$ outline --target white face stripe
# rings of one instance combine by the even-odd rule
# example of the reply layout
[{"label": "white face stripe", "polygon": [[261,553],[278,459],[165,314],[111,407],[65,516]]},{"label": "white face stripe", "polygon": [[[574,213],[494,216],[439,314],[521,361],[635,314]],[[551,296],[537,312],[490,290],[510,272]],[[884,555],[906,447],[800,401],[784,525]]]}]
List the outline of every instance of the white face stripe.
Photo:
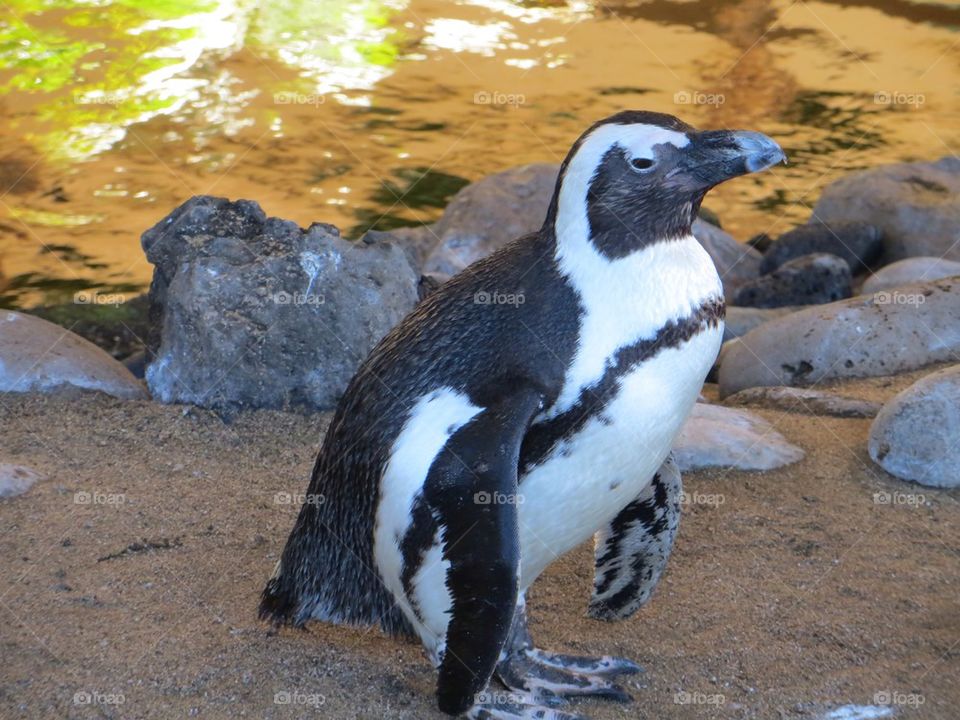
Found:
[{"label": "white face stripe", "polygon": [[[472,419],[483,409],[472,404],[467,396],[451,388],[440,388],[424,396],[416,403],[394,443],[381,480],[381,490],[374,533],[374,560],[382,578],[406,616],[415,627],[429,650],[441,639],[435,634],[438,627],[446,628],[447,615],[442,614],[442,620],[432,616],[450,604],[449,594],[444,593],[447,562],[438,560],[431,550],[414,580],[415,589],[423,586],[426,578],[431,578],[426,587],[430,591],[416,598],[425,614],[426,626],[418,621],[405,594],[401,578],[403,559],[400,545],[409,527],[414,500],[422,491],[430,467],[453,433]],[[434,601],[424,602],[431,593],[441,596]],[[442,582],[435,583],[438,572]]]}]

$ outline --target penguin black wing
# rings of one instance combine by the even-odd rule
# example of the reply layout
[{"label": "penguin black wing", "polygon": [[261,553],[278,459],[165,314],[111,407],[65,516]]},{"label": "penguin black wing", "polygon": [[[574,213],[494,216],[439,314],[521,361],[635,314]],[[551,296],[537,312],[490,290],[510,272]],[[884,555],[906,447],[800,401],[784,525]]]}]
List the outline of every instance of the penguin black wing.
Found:
[{"label": "penguin black wing", "polygon": [[443,556],[448,563],[447,587],[451,597],[450,615],[439,671],[437,694],[440,709],[451,714],[462,713],[474,704],[476,695],[487,686],[507,637],[517,602],[520,560],[517,497],[519,453],[522,439],[533,417],[543,405],[541,392],[526,386],[513,384],[508,394],[481,404],[485,409],[453,434],[432,465],[425,486],[427,499],[442,530]]},{"label": "penguin black wing", "polygon": [[588,612],[592,617],[608,620],[625,619],[646,603],[665,569],[679,524],[682,489],[681,475],[672,455],[668,456],[649,485],[606,526],[595,536],[595,573],[594,588]]}]

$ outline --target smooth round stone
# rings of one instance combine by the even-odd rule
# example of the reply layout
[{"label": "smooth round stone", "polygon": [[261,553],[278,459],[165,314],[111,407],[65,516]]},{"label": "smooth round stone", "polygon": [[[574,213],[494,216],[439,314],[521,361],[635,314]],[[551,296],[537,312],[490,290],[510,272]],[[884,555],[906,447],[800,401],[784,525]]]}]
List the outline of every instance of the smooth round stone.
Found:
[{"label": "smooth round stone", "polygon": [[955,365],[922,378],[886,403],[872,424],[868,444],[869,456],[886,471],[902,479],[933,487],[948,488],[960,487],[960,365]]},{"label": "smooth round stone", "polygon": [[8,310],[0,310],[0,392],[38,392],[47,393],[71,389],[94,390],[124,399],[146,399],[147,394],[143,386],[128,369],[100,348],[62,327],[33,316]]},{"label": "smooth round stone", "polygon": [[10,498],[23,494],[39,480],[43,477],[40,473],[26,466],[4,463],[0,463],[0,498]]},{"label": "smooth round stone", "polygon": [[861,289],[861,294],[873,293],[898,287],[907,284],[937,280],[949,277],[960,276],[960,262],[948,260],[938,257],[914,257],[895,262],[880,269],[866,280]]}]

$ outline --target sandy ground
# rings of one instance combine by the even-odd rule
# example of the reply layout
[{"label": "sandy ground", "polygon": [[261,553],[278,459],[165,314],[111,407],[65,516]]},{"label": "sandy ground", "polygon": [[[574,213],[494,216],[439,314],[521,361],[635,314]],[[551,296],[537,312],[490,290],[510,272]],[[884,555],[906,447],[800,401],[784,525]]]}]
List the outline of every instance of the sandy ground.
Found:
[{"label": "sandy ground", "polygon": [[[296,515],[290,494],[302,493],[326,418],[262,412],[244,414],[229,425],[206,411],[87,395],[67,399],[25,395],[0,397],[0,461],[30,465],[47,476],[23,496],[0,502],[0,718],[127,718],[220,717],[440,718],[431,696],[435,675],[417,645],[390,640],[377,631],[315,625],[304,631],[270,631],[256,620],[256,601]],[[626,706],[584,701],[574,707],[593,718],[816,718],[836,704],[873,704],[879,692],[897,701],[896,717],[956,719],[960,702],[960,494],[901,483],[872,465],[864,449],[870,420],[828,418],[761,410],[780,432],[809,452],[798,465],[765,474],[719,471],[687,474],[686,489],[703,501],[687,505],[671,565],[651,603],[629,621],[611,625],[584,617],[593,574],[589,547],[582,547],[550,568],[530,592],[532,630],[541,647],[564,651],[623,654],[647,668],[631,685],[636,702]],[[911,377],[848,384],[860,397],[887,398]],[[896,502],[877,502],[877,493],[896,493]]]}]

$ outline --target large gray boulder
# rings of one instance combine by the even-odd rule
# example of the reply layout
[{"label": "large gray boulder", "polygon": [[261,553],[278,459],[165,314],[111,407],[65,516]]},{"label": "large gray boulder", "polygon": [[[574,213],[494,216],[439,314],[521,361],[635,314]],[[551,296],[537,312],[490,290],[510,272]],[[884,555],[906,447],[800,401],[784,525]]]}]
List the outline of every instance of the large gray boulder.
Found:
[{"label": "large gray boulder", "polygon": [[952,261],[937,257],[915,257],[898,261],[884,267],[879,270],[865,281],[861,289],[862,294],[873,293],[894,288],[911,283],[932,281],[955,276],[960,276],[960,261]]},{"label": "large gray boulder", "polygon": [[960,365],[955,365],[926,376],[901,392],[885,404],[871,426],[868,447],[871,458],[885,470],[895,476],[929,486],[951,488],[960,487]]},{"label": "large gray boulder", "polygon": [[99,391],[123,399],[145,399],[147,394],[143,386],[124,366],[98,347],[62,327],[36,317],[8,310],[0,310],[0,392],[38,392],[47,393],[68,390],[86,390]]},{"label": "large gray boulder", "polygon": [[428,255],[424,267],[426,273],[447,276],[452,275],[514,239],[538,230],[543,223],[554,189],[559,169],[558,165],[542,163],[515,167],[483,178],[461,189],[450,202],[441,218],[431,229],[440,240]]},{"label": "large gray boulder", "polygon": [[905,286],[896,291],[861,296],[796,312],[763,324],[738,339],[726,343],[720,354],[719,387],[721,398],[754,386],[807,385],[831,379],[888,375],[960,358],[960,278]]},{"label": "large gray boulder", "polygon": [[189,200],[142,236],[143,249],[156,268],[150,292],[152,314],[162,330],[156,359],[147,367],[146,380],[156,400],[171,403],[189,403],[228,411],[245,407],[327,409],[333,407],[362,360],[382,336],[410,311],[416,302],[418,277],[404,248],[372,238],[355,244],[343,240],[334,226],[315,224],[305,231],[290,221],[267,217],[256,203],[203,196]]},{"label": "large gray boulder", "polygon": [[814,209],[814,217],[824,222],[857,221],[875,225],[882,230],[885,263],[916,256],[937,256],[960,262],[960,158],[950,156],[935,162],[904,163],[887,165],[847,175],[826,187]]},{"label": "large gray boulder", "polygon": [[684,472],[713,467],[747,470],[771,470],[801,460],[805,454],[802,449],[791,444],[764,419],[745,410],[697,402],[673,446],[673,456],[680,470]]}]

